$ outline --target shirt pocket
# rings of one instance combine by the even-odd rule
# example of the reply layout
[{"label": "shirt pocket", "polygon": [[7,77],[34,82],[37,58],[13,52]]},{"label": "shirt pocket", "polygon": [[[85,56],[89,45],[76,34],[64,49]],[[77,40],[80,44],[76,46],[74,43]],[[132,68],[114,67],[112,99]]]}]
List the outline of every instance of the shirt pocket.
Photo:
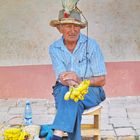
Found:
[{"label": "shirt pocket", "polygon": [[[91,69],[91,65],[90,60],[89,58],[84,58],[80,60],[79,61],[78,65],[80,69],[80,73],[81,77],[86,76],[86,78],[87,78],[93,75],[93,73]],[[86,75],[85,73],[86,71]]]}]

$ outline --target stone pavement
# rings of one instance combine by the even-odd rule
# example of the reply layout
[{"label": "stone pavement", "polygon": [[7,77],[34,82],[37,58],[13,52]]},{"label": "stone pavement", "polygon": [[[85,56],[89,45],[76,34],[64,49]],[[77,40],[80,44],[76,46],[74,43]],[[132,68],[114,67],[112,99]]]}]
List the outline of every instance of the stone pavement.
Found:
[{"label": "stone pavement", "polygon": [[[103,140],[140,140],[140,96],[128,96],[126,97],[120,97],[108,98],[102,103],[103,109],[102,107],[101,120],[101,136]],[[25,99],[0,99],[0,124],[4,122],[5,121],[7,122],[10,118],[17,117],[14,119],[9,121],[8,124],[22,123],[22,118],[24,110],[25,103]],[[45,124],[52,123],[53,119],[54,119],[55,109],[54,102],[53,100],[39,99],[30,99],[32,105],[33,115],[33,123],[36,124]],[[84,117],[82,122],[83,122],[88,120]],[[88,140],[92,140],[89,137]],[[83,138],[86,139],[88,138]]]}]

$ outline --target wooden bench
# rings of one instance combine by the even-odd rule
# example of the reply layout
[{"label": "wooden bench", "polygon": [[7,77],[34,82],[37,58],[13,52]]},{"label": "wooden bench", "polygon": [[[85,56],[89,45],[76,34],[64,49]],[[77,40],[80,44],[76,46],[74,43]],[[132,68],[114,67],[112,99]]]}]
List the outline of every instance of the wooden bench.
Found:
[{"label": "wooden bench", "polygon": [[83,117],[85,116],[89,116],[93,118],[92,122],[93,120],[93,122],[81,124],[81,133],[83,137],[93,137],[94,140],[101,140],[101,135],[100,130],[101,118],[100,120],[101,114],[101,110],[102,106],[98,105],[99,106],[93,107],[84,111],[83,113]]}]

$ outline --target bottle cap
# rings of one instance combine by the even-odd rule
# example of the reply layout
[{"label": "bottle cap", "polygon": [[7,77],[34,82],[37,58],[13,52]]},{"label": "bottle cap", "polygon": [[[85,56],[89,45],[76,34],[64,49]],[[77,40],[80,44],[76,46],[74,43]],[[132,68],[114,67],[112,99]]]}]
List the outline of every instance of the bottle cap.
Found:
[{"label": "bottle cap", "polygon": [[26,100],[26,104],[30,104],[30,101],[28,100]]}]

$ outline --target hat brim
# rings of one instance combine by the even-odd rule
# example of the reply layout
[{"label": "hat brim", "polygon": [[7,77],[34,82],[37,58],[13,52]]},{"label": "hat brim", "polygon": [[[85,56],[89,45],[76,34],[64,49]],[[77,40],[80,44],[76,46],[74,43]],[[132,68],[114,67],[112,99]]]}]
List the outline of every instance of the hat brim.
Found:
[{"label": "hat brim", "polygon": [[53,27],[57,27],[58,25],[65,24],[74,24],[78,25],[82,28],[85,28],[87,25],[87,23],[75,20],[75,19],[68,18],[64,18],[60,20],[52,20],[50,23],[51,26]]}]

